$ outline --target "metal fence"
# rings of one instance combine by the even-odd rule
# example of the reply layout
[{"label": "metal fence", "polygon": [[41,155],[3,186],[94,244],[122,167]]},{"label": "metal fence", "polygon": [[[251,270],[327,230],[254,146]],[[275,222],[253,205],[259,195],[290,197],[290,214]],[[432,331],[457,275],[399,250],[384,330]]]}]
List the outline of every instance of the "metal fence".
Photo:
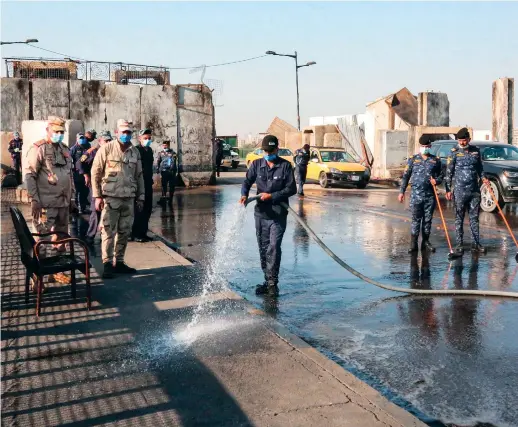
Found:
[{"label": "metal fence", "polygon": [[20,58],[5,58],[6,72],[6,77],[13,77],[31,79],[87,80],[94,80],[124,84],[170,84],[170,77],[168,68],[136,64],[92,61],[77,61],[70,59]]}]

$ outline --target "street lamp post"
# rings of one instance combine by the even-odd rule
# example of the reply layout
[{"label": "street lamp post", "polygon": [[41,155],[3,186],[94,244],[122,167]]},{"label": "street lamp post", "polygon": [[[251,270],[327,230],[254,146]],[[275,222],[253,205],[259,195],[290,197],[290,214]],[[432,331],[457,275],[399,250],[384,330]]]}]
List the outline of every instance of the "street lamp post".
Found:
[{"label": "street lamp post", "polygon": [[28,39],[24,41],[4,42],[1,42],[0,40],[0,45],[15,44],[23,44],[36,43],[39,41],[36,39]]},{"label": "street lamp post", "polygon": [[266,53],[267,55],[282,56],[290,57],[295,60],[296,80],[296,85],[297,107],[297,127],[300,132],[300,117],[299,94],[298,71],[301,68],[317,64],[313,61],[308,62],[303,65],[298,65],[298,56],[296,50],[293,55],[289,54],[279,54],[273,51],[267,51]]}]

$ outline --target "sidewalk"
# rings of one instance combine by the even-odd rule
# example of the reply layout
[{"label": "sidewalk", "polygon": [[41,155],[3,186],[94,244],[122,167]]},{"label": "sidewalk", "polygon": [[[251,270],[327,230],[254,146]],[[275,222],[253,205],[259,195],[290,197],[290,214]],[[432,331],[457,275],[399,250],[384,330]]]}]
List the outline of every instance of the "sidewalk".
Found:
[{"label": "sidewalk", "polygon": [[[84,287],[79,283],[77,301],[71,300],[68,286],[52,285],[44,296],[41,320],[34,318],[34,297],[26,307],[23,295],[23,269],[19,262],[19,249],[14,235],[6,229],[3,220],[2,249],[2,425],[52,426],[56,425],[215,426],[420,426],[424,425],[402,409],[390,403],[375,391],[357,379],[231,291],[227,290],[209,295],[211,302],[199,324],[191,329],[185,329],[196,310],[202,290],[201,270],[160,242],[129,244],[127,262],[140,270],[136,276],[121,277],[102,283],[97,272],[93,272],[93,311],[87,312],[84,307]],[[98,270],[101,262],[97,256],[92,262]],[[194,342],[186,346],[187,337]]]}]

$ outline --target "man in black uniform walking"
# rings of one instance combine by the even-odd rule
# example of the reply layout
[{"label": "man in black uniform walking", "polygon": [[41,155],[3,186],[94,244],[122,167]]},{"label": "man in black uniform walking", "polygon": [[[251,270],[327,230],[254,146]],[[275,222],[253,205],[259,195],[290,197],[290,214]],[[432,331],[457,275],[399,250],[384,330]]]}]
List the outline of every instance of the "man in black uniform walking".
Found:
[{"label": "man in black uniform walking", "polygon": [[15,171],[16,180],[18,185],[21,184],[21,156],[22,152],[23,142],[20,136],[19,132],[13,132],[13,139],[9,143],[8,150],[11,155],[12,166]]},{"label": "man in black uniform walking", "polygon": [[153,190],[153,149],[151,148],[152,138],[152,134],[151,130],[146,128],[141,130],[139,133],[139,144],[137,148],[139,151],[141,158],[144,183],[145,196],[144,205],[142,210],[135,209],[135,216],[132,229],[132,238],[138,242],[146,242],[154,240],[147,236],[149,220],[152,212]]},{"label": "man in black uniform walking", "polygon": [[220,175],[220,171],[221,165],[223,158],[223,140],[216,138],[214,142],[213,152],[213,156],[215,167],[217,173],[217,177],[221,176]]},{"label": "man in black uniform walking", "polygon": [[257,187],[257,194],[261,196],[255,207],[255,224],[261,264],[265,280],[263,284],[257,286],[255,294],[268,294],[272,296],[278,296],[278,286],[282,239],[286,228],[288,211],[280,205],[281,202],[288,203],[288,199],[295,194],[297,190],[291,163],[277,156],[279,143],[277,138],[272,135],[266,135],[262,142],[262,148],[264,152],[264,158],[253,161],[248,170],[242,186],[240,203],[244,204],[248,197],[251,187],[255,183]]},{"label": "man in black uniform walking", "polygon": [[[480,178],[486,185],[490,184],[484,173],[480,150],[476,147],[469,144],[471,139],[467,128],[463,128],[457,133],[458,147],[452,149],[447,161],[447,167],[445,183],[446,193],[447,200],[454,200],[456,217],[455,221],[456,233],[456,252],[460,254],[464,253],[463,244],[463,225],[466,209],[469,215],[472,238],[472,252],[481,253],[485,253],[485,248],[480,244],[479,225],[479,217],[481,197],[480,188]],[[455,180],[452,195],[451,188],[453,179]]]},{"label": "man in black uniform walking", "polygon": [[[162,145],[162,150],[157,157],[157,170],[161,175],[162,196],[158,203],[163,205],[166,200],[168,200],[169,205],[172,206],[177,176],[177,155],[170,147],[170,141],[165,140]],[[167,192],[169,188],[169,198],[167,199]]]},{"label": "man in black uniform walking", "polygon": [[298,186],[298,193],[299,197],[304,197],[303,187],[305,183],[307,174],[307,169],[310,158],[309,148],[310,149],[309,144],[305,144],[302,149],[297,149],[294,156],[295,170],[295,174],[296,182]]}]

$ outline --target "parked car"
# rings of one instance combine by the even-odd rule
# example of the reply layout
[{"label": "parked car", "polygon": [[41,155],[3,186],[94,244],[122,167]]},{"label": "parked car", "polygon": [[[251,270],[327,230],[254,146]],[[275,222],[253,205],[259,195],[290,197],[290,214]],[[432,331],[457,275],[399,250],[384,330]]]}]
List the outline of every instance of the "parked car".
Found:
[{"label": "parked car", "polygon": [[238,167],[239,163],[239,153],[233,151],[231,146],[227,144],[223,144],[223,159],[221,165],[223,168],[228,169],[230,168],[235,169]]},{"label": "parked car", "polygon": [[[247,168],[249,168],[251,163],[255,160],[259,159],[263,157],[263,149],[259,148],[247,154],[245,161],[246,163]],[[287,160],[294,166],[293,156],[293,152],[289,149],[285,148],[279,148],[278,155],[284,159]]]},{"label": "parked car", "polygon": [[339,148],[310,147],[310,161],[308,166],[307,177],[307,182],[318,182],[324,189],[332,185],[351,184],[356,186],[361,189],[366,187],[370,179],[370,169],[357,163],[354,158],[343,149]]},{"label": "parked car", "polygon": [[[480,149],[484,171],[488,178],[491,182],[491,186],[501,208],[507,203],[514,203],[518,202],[518,148],[508,144],[496,142],[480,141],[473,141],[470,143]],[[451,149],[457,146],[458,142],[454,140],[440,140],[432,143],[432,148],[431,153],[441,158],[443,170],[446,171],[447,158],[451,152]],[[481,208],[487,212],[494,212],[497,208],[492,198],[488,188],[482,184],[481,187]]]}]

